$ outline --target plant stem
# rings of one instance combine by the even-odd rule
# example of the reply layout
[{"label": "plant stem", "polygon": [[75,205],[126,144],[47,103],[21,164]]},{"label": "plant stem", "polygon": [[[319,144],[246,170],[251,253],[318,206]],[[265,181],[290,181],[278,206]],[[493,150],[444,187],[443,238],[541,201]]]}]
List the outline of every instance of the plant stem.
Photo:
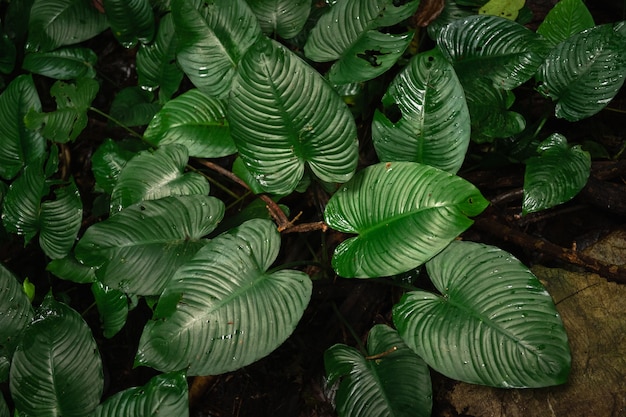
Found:
[{"label": "plant stem", "polygon": [[114,118],[108,114],[94,107],[90,106],[89,109],[90,110],[118,125],[134,137],[138,138],[143,140],[143,136],[135,131],[131,129],[118,120]]}]

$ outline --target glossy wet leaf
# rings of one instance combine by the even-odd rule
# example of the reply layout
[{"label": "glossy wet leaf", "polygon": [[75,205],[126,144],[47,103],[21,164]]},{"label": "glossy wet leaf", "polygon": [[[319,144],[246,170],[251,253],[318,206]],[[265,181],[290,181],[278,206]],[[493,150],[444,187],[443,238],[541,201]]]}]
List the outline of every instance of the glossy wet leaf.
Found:
[{"label": "glossy wet leaf", "polygon": [[321,180],[329,182],[345,182],[354,174],[358,157],[358,148],[355,122],[346,105],[326,81],[312,68],[282,45],[265,38],[256,43],[248,52],[242,61],[231,93],[227,112],[233,138],[244,163],[266,192],[277,194],[289,194],[296,188],[307,166]]},{"label": "glossy wet leaf", "polygon": [[101,282],[94,282],[91,287],[99,314],[104,337],[110,338],[116,335],[119,331],[125,325],[128,314],[129,308],[128,298],[126,294],[119,290],[114,289],[107,286]]},{"label": "glossy wet leaf", "polygon": [[334,345],[324,353],[324,362],[329,385],[339,382],[335,398],[335,402],[338,415],[342,417],[403,417],[427,417],[431,415],[432,401],[432,390],[429,370],[425,362],[404,343],[395,330],[385,325],[376,325],[370,331],[368,337],[367,357],[352,347],[340,344]]},{"label": "glossy wet leaf", "polygon": [[15,78],[0,95],[0,138],[0,177],[11,180],[24,166],[44,156],[45,150],[45,140],[40,133],[26,129],[24,123],[24,117],[30,110],[41,111],[41,105],[37,91],[30,75],[22,75]]},{"label": "glossy wet leaf", "polygon": [[65,257],[70,251],[76,241],[78,233],[81,227],[83,216],[83,204],[78,190],[73,180],[71,183],[60,188],[54,190],[54,200],[47,200],[42,202],[39,217],[40,232],[39,241],[40,246],[46,255],[52,259],[57,259]]},{"label": "glossy wet leaf", "polygon": [[12,397],[21,416],[44,417],[88,417],[99,403],[103,389],[104,381],[102,364],[98,348],[89,327],[78,313],[68,306],[57,301],[49,294],[38,309],[32,322],[26,329],[14,355],[10,375],[10,388]]},{"label": "glossy wet leaf", "polygon": [[[376,110],[372,126],[372,135],[373,143],[380,161],[408,161],[424,163],[455,174],[462,164],[469,144],[470,136],[470,119],[463,89],[451,65],[436,50],[416,55],[409,64],[392,82],[382,100],[383,112]],[[394,115],[394,110],[400,113]]]},{"label": "glossy wet leaf", "polygon": [[556,101],[555,116],[571,121],[576,121],[589,117],[603,109],[620,90],[626,77],[626,30],[626,23],[600,25],[580,32],[557,45],[546,58],[538,73],[537,78],[541,83],[538,91]]},{"label": "glossy wet leaf", "polygon": [[594,19],[585,5],[582,0],[559,0],[549,12],[536,31],[540,34],[554,45],[558,44],[571,36],[584,30],[595,26]]},{"label": "glossy wet leaf", "polygon": [[50,51],[62,46],[76,44],[94,37],[103,31],[108,27],[106,16],[98,11],[90,2],[81,0],[35,0],[30,11],[30,17],[28,27],[28,41],[26,47],[29,52],[44,51]]},{"label": "glossy wet leaf", "polygon": [[151,200],[169,196],[190,195],[194,194],[205,195],[209,194],[209,183],[204,177],[197,173],[191,172],[185,173],[184,170],[188,160],[188,149],[181,145],[174,144],[163,146],[154,151],[143,151],[137,154],[125,164],[120,173],[111,195],[111,211],[114,213],[132,204],[146,200]]},{"label": "glossy wet leaf", "polygon": [[561,384],[567,381],[571,360],[567,336],[560,317],[550,296],[536,277],[512,255],[496,247],[471,242],[455,241],[426,264],[427,271],[439,294],[419,290],[407,293],[393,309],[393,322],[406,343],[434,369],[451,378],[471,383],[507,388],[520,387],[542,387]]},{"label": "glossy wet leaf", "polygon": [[22,66],[24,70],[60,80],[78,79],[83,77],[94,78],[96,74],[95,67],[98,58],[95,52],[91,49],[80,47],[68,47],[46,52],[34,52],[26,54]]},{"label": "glossy wet leaf", "polygon": [[147,125],[161,108],[160,104],[153,101],[154,94],[138,86],[127,87],[119,91],[115,96],[111,104],[110,115],[119,122],[126,126],[143,126]]},{"label": "glossy wet leaf", "polygon": [[566,138],[559,134],[553,134],[541,143],[538,150],[540,155],[526,160],[526,169],[524,179],[524,198],[522,208],[522,214],[539,211],[552,207],[570,200],[586,185],[591,170],[591,159],[589,153],[583,150],[580,145],[569,147]]},{"label": "glossy wet leaf", "polygon": [[152,6],[149,0],[102,0],[102,4],[111,27],[112,32],[116,39],[125,47],[130,48],[136,45],[138,41],[145,44],[150,42],[153,38],[155,30],[155,17],[153,13]]},{"label": "glossy wet leaf", "polygon": [[46,267],[46,270],[61,279],[81,284],[84,283],[92,283],[96,281],[95,269],[85,265],[77,261],[73,253],[69,253],[66,257],[52,260]]},{"label": "glossy wet leaf", "polygon": [[270,35],[275,33],[285,39],[289,39],[294,37],[301,31],[305,24],[310,13],[312,0],[247,0],[247,2],[254,13],[256,15],[263,33]]},{"label": "glossy wet leaf", "polygon": [[143,386],[129,388],[114,395],[104,401],[95,411],[92,417],[151,416],[165,416],[188,417],[189,412],[187,380],[183,371],[179,371],[155,376]]},{"label": "glossy wet leaf", "polygon": [[171,7],[176,33],[178,37],[177,60],[183,70],[196,87],[217,98],[222,98],[229,94],[232,81],[240,61],[249,47],[262,35],[255,15],[244,0],[217,0],[209,2],[202,0],[172,0]]},{"label": "glossy wet leaf", "polygon": [[144,201],[128,207],[104,221],[95,224],[87,229],[75,249],[76,258],[85,265],[97,268],[96,274],[99,280],[111,288],[117,289],[129,294],[148,295],[159,295],[176,270],[193,256],[207,242],[202,238],[214,229],[223,216],[225,207],[220,200],[204,195],[191,195]]},{"label": "glossy wet leaf", "polygon": [[224,100],[216,99],[197,89],[192,89],[165,104],[152,120],[144,133],[144,139],[155,146],[160,146],[173,143],[184,145],[188,150],[190,157],[215,158],[234,154],[237,150],[230,134],[229,124],[226,115],[226,104]]},{"label": "glossy wet leaf", "polygon": [[136,364],[150,366],[163,371],[186,369],[189,375],[215,375],[238,369],[266,356],[284,342],[294,330],[309,301],[312,286],[309,277],[301,271],[284,269],[268,273],[268,268],[275,260],[280,248],[280,236],[273,222],[266,220],[251,220],[212,240],[177,271],[160,298],[153,319],[144,327],[136,358]]},{"label": "glossy wet leaf", "polygon": [[129,141],[116,142],[111,139],[106,139],[96,150],[92,157],[92,169],[97,185],[103,189],[106,193],[111,193],[116,183],[123,168],[129,160],[133,158],[140,150],[145,150],[144,146],[137,142]]},{"label": "glossy wet leaf", "polygon": [[440,251],[474,222],[468,218],[480,214],[488,204],[477,188],[461,178],[427,165],[409,162],[378,163],[362,170],[348,183],[341,187],[331,198],[326,207],[324,215],[327,224],[338,231],[357,235],[342,242],[335,250],[332,261],[333,268],[342,277],[375,277],[399,274],[421,265]]}]

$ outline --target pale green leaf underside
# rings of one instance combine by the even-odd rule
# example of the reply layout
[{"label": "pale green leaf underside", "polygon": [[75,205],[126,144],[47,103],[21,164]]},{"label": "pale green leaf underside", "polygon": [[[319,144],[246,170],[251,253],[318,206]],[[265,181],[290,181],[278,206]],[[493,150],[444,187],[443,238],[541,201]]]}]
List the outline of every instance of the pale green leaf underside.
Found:
[{"label": "pale green leaf underside", "polygon": [[555,112],[556,116],[571,121],[577,121],[595,114],[604,108],[613,98],[621,88],[626,77],[626,38],[619,30],[626,26],[622,23],[602,25],[589,29],[572,36],[558,45],[552,50],[539,70],[537,78],[541,83],[539,91],[557,101]]},{"label": "pale green leaf underside", "polygon": [[195,194],[208,195],[210,187],[208,181],[201,175],[193,172],[185,173],[184,169],[188,161],[188,152],[186,147],[178,144],[164,145],[155,151],[142,151],[129,160],[122,169],[111,195],[111,211],[114,213],[132,204],[146,200],[152,200],[169,196],[190,195]]},{"label": "pale green leaf underside", "polygon": [[268,39],[262,39],[251,48],[242,61],[230,96],[228,114],[233,139],[246,166],[267,192],[278,194],[290,194],[303,176],[306,165],[318,178],[328,182],[345,182],[354,174],[358,157],[358,148],[355,122],[346,105],[324,79],[307,64],[281,45]]},{"label": "pale green leaf underside", "polygon": [[275,33],[285,39],[290,39],[297,35],[302,29],[308,18],[311,8],[311,0],[246,0],[250,7],[257,17],[258,21],[263,32],[269,35]]},{"label": "pale green leaf underside", "polygon": [[241,368],[265,356],[281,345],[293,331],[309,301],[312,286],[307,274],[293,270],[282,270],[272,273],[265,272],[277,256],[280,245],[280,237],[272,221],[256,219],[248,221],[211,241],[197,253],[195,257],[180,268],[163,293],[155,311],[155,318],[146,325],[139,346],[136,363],[165,371],[188,368],[188,375],[215,375]]},{"label": "pale green leaf underside", "polygon": [[159,294],[178,267],[193,256],[197,250],[206,243],[202,238],[212,231],[223,217],[224,207],[222,202],[213,197],[201,195],[170,197],[142,202],[126,208],[117,214],[88,228],[75,249],[77,259],[86,265],[98,268],[97,276],[106,285],[124,292],[142,295],[152,295]]},{"label": "pale green leaf underside", "polygon": [[43,75],[51,78],[63,80],[76,79],[83,77],[94,77],[96,73],[94,67],[97,61],[97,56],[93,50],[87,48],[77,47],[69,47],[47,52],[28,53],[24,58],[23,67],[24,70]]},{"label": "pale green leaf underside", "polygon": [[77,312],[64,304],[57,302],[49,294],[38,310],[32,323],[25,331],[13,358],[10,376],[11,395],[21,415],[36,417],[83,417],[89,415],[97,406],[103,391],[104,379],[101,359],[90,329]]},{"label": "pale green leaf underside", "polygon": [[432,401],[432,391],[429,370],[425,363],[404,343],[395,330],[385,325],[376,325],[370,331],[368,337],[368,356],[383,355],[377,359],[368,359],[355,349],[344,345],[335,345],[326,351],[324,358],[326,371],[330,383],[340,379],[335,399],[337,413],[343,417],[427,417],[431,415]]},{"label": "pale green leaf underside", "polygon": [[153,39],[155,28],[155,19],[150,0],[102,0],[102,4],[111,27],[112,32],[116,39],[124,46],[128,48],[135,46],[138,41],[144,43],[148,43]]},{"label": "pale green leaf underside", "polygon": [[42,202],[39,221],[40,225],[40,230],[39,243],[45,254],[52,259],[57,259],[65,257],[70,251],[74,245],[81,226],[83,210],[82,201],[78,190],[74,182],[66,186],[55,190],[55,199]]},{"label": "pale green leaf underside", "polygon": [[416,55],[409,64],[391,83],[382,101],[385,109],[397,108],[402,117],[394,123],[382,112],[376,111],[372,126],[372,139],[379,159],[384,162],[399,161],[408,161],[424,163],[455,174],[462,165],[470,141],[470,119],[463,89],[451,65],[438,53],[432,51]]},{"label": "pale green leaf underside", "polygon": [[582,0],[561,0],[552,8],[538,28],[537,32],[554,45],[558,44],[571,36],[595,25],[594,20],[592,16]]},{"label": "pale green leaf underside", "polygon": [[205,158],[215,158],[234,154],[237,150],[231,137],[228,122],[226,118],[226,106],[224,101],[209,96],[200,90],[195,89],[187,92],[166,103],[163,107],[155,116],[144,133],[144,139],[153,145],[160,146],[167,144],[176,143],[183,145],[187,148],[190,156]]},{"label": "pale green leaf underside", "polygon": [[541,155],[530,159],[526,161],[526,170],[524,178],[524,196],[522,208],[523,214],[539,211],[552,207],[570,200],[586,185],[591,170],[591,159],[589,153],[581,149],[580,146],[568,147],[566,139],[562,135],[554,134],[542,143],[547,143],[551,146],[542,148]]},{"label": "pale green leaf underside", "polygon": [[426,264],[428,274],[441,295],[423,291],[414,291],[406,294],[394,308],[393,319],[398,331],[407,344],[433,368],[446,376],[466,382],[501,387],[539,387],[560,384],[566,382],[570,368],[570,352],[564,327],[551,298],[537,278],[513,256],[499,248],[477,243],[456,241]]},{"label": "pale green leaf underside", "polygon": [[409,162],[394,162],[373,165],[361,171],[348,183],[341,187],[328,203],[324,214],[327,225],[337,230],[358,235],[343,242],[336,248],[332,261],[335,272],[344,277],[374,277],[398,274],[419,266],[437,253],[474,222],[467,217],[477,215],[489,204],[474,186],[461,178],[427,165]]}]

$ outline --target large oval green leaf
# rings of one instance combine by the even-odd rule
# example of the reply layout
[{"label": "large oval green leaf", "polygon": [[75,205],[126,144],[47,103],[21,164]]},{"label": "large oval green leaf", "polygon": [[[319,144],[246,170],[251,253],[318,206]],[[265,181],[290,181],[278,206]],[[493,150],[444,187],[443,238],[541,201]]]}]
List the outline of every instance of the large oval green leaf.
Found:
[{"label": "large oval green leaf", "polygon": [[44,417],[85,417],[90,415],[99,403],[104,383],[102,363],[98,349],[90,329],[79,314],[68,306],[58,302],[49,294],[38,309],[32,322],[26,329],[14,355],[10,375],[10,386],[12,397],[21,416]]},{"label": "large oval green leaf", "polygon": [[70,251],[74,245],[81,226],[83,210],[82,201],[78,190],[73,180],[69,185],[56,189],[54,193],[55,199],[42,202],[39,220],[40,233],[39,240],[40,245],[46,255],[52,259],[57,259],[65,257]]},{"label": "large oval green leaf", "polygon": [[569,147],[565,137],[559,134],[553,134],[539,145],[540,155],[526,161],[526,169],[524,179],[524,196],[522,208],[522,214],[543,210],[552,207],[570,200],[585,186],[590,175],[591,163],[591,158],[588,152],[582,150],[580,145]]},{"label": "large oval green leaf", "polygon": [[338,344],[331,347],[324,353],[324,361],[329,385],[340,380],[335,399],[338,416],[343,417],[426,417],[431,416],[432,400],[432,391],[429,370],[424,361],[407,346],[395,330],[385,325],[376,325],[369,332],[368,339],[367,358],[354,348]]},{"label": "large oval green leaf", "polygon": [[255,16],[244,0],[216,0],[209,2],[202,0],[172,0],[171,7],[178,43],[177,60],[183,70],[195,86],[217,98],[224,98],[228,93],[239,63],[246,51],[262,34]]},{"label": "large oval green leaf", "polygon": [[257,17],[261,28],[264,33],[270,35],[275,33],[285,39],[289,39],[294,37],[301,31],[305,24],[310,13],[312,0],[246,0],[250,7]]},{"label": "large oval green leaf", "polygon": [[396,162],[373,165],[361,171],[332,197],[326,207],[324,217],[329,226],[337,230],[358,235],[343,242],[336,248],[332,261],[335,272],[344,277],[374,277],[392,275],[408,271],[422,264],[440,251],[474,222],[468,216],[479,215],[489,203],[474,186],[461,178],[427,165],[408,162]]},{"label": "large oval green leaf", "polygon": [[178,267],[190,259],[205,242],[202,238],[213,230],[224,215],[224,204],[216,198],[202,195],[192,195],[145,201],[128,207],[106,220],[91,226],[77,244],[75,250],[76,258],[86,265],[97,268],[96,274],[100,280],[108,286],[127,293],[143,295],[159,295]]},{"label": "large oval green leaf", "polygon": [[621,88],[626,77],[626,33],[620,33],[620,28],[626,28],[625,22],[614,24],[600,25],[572,36],[558,45],[552,50],[539,70],[537,78],[541,83],[538,90],[544,95],[557,101],[555,112],[556,116],[571,121],[577,121],[595,114],[604,108],[613,98]]},{"label": "large oval green leaf", "polygon": [[224,100],[214,98],[195,88],[166,103],[163,107],[155,116],[144,133],[144,140],[157,146],[173,143],[182,144],[187,148],[190,156],[205,158],[215,158],[234,154],[237,150],[230,134],[229,124],[226,118],[226,106]]},{"label": "large oval green leaf", "polygon": [[209,194],[209,182],[201,175],[193,172],[185,173],[183,171],[188,161],[188,152],[186,147],[176,144],[159,147],[156,151],[142,151],[136,155],[123,166],[111,195],[111,211],[114,213],[130,205],[140,201],[156,199],[169,196],[198,194],[203,195]]},{"label": "large oval green leaf", "polygon": [[537,278],[513,256],[499,248],[477,243],[456,241],[426,264],[427,270],[440,295],[424,291],[414,291],[406,294],[393,310],[393,319],[398,331],[407,344],[433,368],[446,376],[466,382],[501,387],[540,387],[565,383],[569,375],[571,358],[566,334],[562,322],[551,298]]},{"label": "large oval green leaf", "polygon": [[308,166],[317,177],[328,182],[346,182],[354,173],[358,158],[358,147],[355,122],[346,105],[326,81],[313,69],[290,51],[276,42],[263,38],[250,49],[242,61],[230,96],[228,112],[232,136],[242,159],[249,170],[267,192],[278,194],[289,194],[295,189]]},{"label": "large oval green leaf", "polygon": [[469,114],[463,89],[451,65],[437,51],[433,50],[416,55],[409,64],[391,83],[382,101],[384,108],[388,112],[399,110],[401,116],[399,120],[390,120],[384,112],[376,111],[372,126],[372,139],[380,161],[410,161],[424,163],[455,174],[462,165],[469,144],[471,127]]},{"label": "large oval green leaf", "polygon": [[285,269],[270,273],[266,270],[274,261],[280,249],[280,238],[273,221],[256,219],[247,221],[237,228],[212,240],[197,253],[195,257],[180,268],[163,293],[157,305],[154,319],[146,325],[140,341],[136,359],[136,364],[150,366],[163,371],[187,369],[190,375],[215,375],[241,368],[267,355],[283,343],[293,331],[309,301],[312,288],[310,279],[303,272]]},{"label": "large oval green leaf", "polygon": [[126,47],[130,48],[136,45],[138,41],[144,43],[148,43],[153,39],[155,28],[155,19],[150,1],[148,0],[102,0],[102,4],[111,27],[113,34],[120,43]]},{"label": "large oval green leaf", "polygon": [[93,417],[150,417],[154,416],[189,417],[188,386],[184,371],[180,371],[155,376],[144,386],[130,388],[118,393],[104,401],[96,410]]},{"label": "large oval green leaf", "polygon": [[91,49],[79,47],[69,47],[47,52],[40,52],[30,53],[25,56],[22,66],[24,70],[61,80],[77,79],[83,77],[88,77],[93,78],[96,73],[94,68],[98,58],[95,52]]},{"label": "large oval green leaf", "polygon": [[540,34],[554,45],[558,44],[571,36],[595,25],[594,20],[592,16],[582,0],[559,0],[546,16],[541,24],[536,31]]}]

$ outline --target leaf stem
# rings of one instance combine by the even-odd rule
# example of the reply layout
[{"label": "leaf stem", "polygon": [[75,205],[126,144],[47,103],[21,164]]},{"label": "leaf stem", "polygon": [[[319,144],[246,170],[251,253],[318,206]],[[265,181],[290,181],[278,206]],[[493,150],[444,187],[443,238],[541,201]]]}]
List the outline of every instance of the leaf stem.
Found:
[{"label": "leaf stem", "polygon": [[385,351],[374,355],[368,356],[365,357],[366,360],[375,360],[380,359],[396,351],[397,351],[398,347],[396,346],[394,346],[389,349]]},{"label": "leaf stem", "polygon": [[141,139],[143,139],[143,136],[130,128],[118,120],[114,118],[108,114],[94,107],[90,106],[89,109],[90,110],[118,125],[134,137]]}]

